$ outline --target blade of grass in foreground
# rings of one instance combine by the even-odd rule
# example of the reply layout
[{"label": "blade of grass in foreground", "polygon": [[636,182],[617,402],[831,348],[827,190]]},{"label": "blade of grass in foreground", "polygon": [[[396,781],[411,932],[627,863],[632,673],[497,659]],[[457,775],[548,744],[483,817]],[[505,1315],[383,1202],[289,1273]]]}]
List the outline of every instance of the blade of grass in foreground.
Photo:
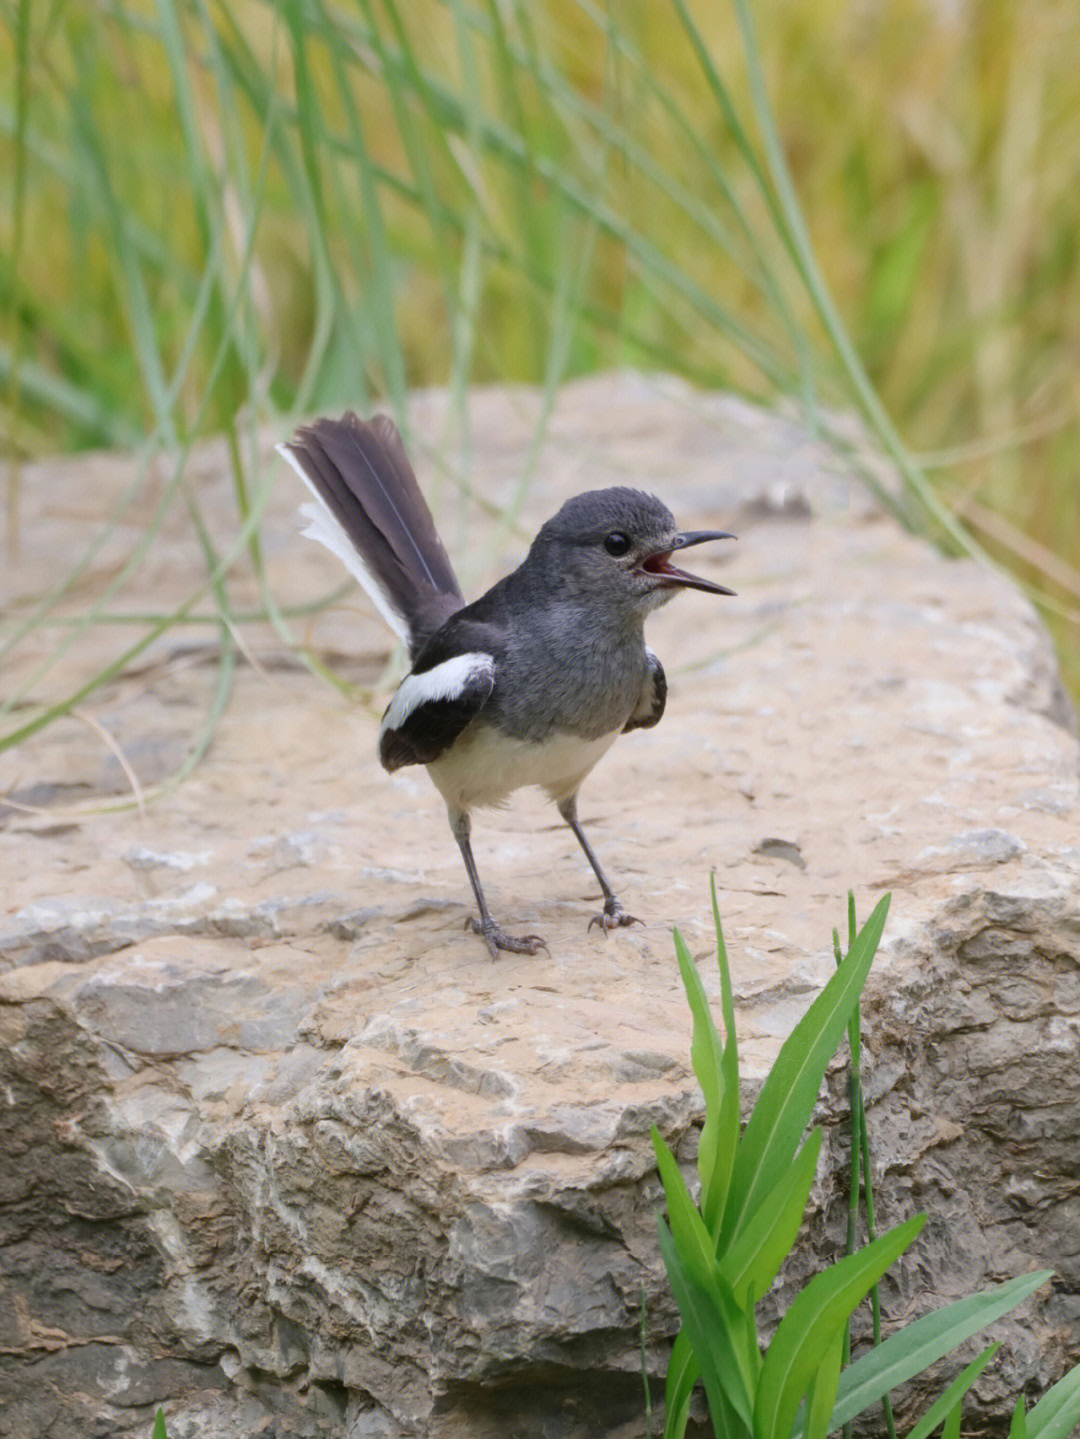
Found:
[{"label": "blade of grass in foreground", "polygon": [[691,1399],[700,1372],[688,1329],[684,1327],[680,1331],[675,1341],[669,1363],[665,1389],[665,1416],[664,1439],[682,1439],[687,1424]]},{"label": "blade of grass in foreground", "polygon": [[[1028,1429],[1026,1419],[1026,1406],[1024,1397],[1022,1393],[1017,1399],[1009,1432],[1009,1439],[1029,1439]],[[960,1439],[959,1430],[959,1412],[955,1410],[950,1416],[943,1432],[943,1439]]]},{"label": "blade of grass in foreground", "polygon": [[730,1248],[723,1253],[719,1264],[739,1303],[749,1303],[751,1292],[759,1297],[767,1292],[794,1243],[802,1224],[810,1192],[815,1176],[822,1143],[822,1129],[815,1128],[791,1165],[784,1183],[776,1185],[749,1219]]},{"label": "blade of grass in foreground", "polygon": [[738,1148],[741,1124],[741,1105],[738,1051],[732,984],[716,889],[716,878],[714,870],[710,876],[710,893],[716,940],[721,993],[721,1014],[724,1032],[724,1044],[721,1059],[721,1074],[723,1082],[722,1101],[717,1121],[717,1157],[712,1169],[709,1185],[703,1193],[703,1210],[710,1232],[717,1239],[730,1192],[731,1181]]},{"label": "blade of grass in foreground", "polygon": [[[922,1371],[1019,1304],[1052,1276],[1052,1271],[1044,1270],[1018,1277],[995,1288],[963,1299],[914,1321],[854,1362],[841,1376],[831,1427],[837,1428],[865,1410],[887,1393]],[[793,1439],[801,1439],[800,1431],[796,1428]]]},{"label": "blade of grass in foreground", "polygon": [[927,1439],[960,1405],[962,1399],[1000,1348],[1000,1342],[995,1342],[986,1347],[979,1356],[958,1375],[907,1435],[905,1439]]},{"label": "blade of grass in foreground", "polygon": [[760,1354],[752,1322],[752,1297],[744,1304],[737,1301],[716,1260],[715,1246],[698,1208],[694,1205],[673,1155],[654,1127],[652,1137],[667,1201],[670,1234],[680,1271],[710,1310],[714,1329],[722,1332],[713,1336],[713,1344],[722,1344],[738,1370],[738,1393],[733,1389],[726,1374],[719,1375],[719,1382],[734,1406],[741,1412],[742,1390],[748,1396],[753,1393],[761,1363]]},{"label": "blade of grass in foreground", "polygon": [[789,1439],[798,1408],[820,1365],[828,1360],[829,1352],[847,1318],[875,1282],[912,1243],[925,1225],[925,1216],[919,1214],[811,1279],[791,1304],[769,1346],[759,1380],[754,1417],[754,1439]]},{"label": "blade of grass in foreground", "polygon": [[719,1123],[721,1106],[726,1096],[726,1087],[723,1069],[723,1046],[714,1022],[702,981],[681,933],[676,929],[673,937],[679,968],[693,1019],[691,1047],[691,1064],[705,1099],[705,1119],[700,1138],[697,1164],[702,1185],[703,1202],[711,1195],[714,1172],[719,1159]]},{"label": "blade of grass in foreground", "polygon": [[1029,1439],[1070,1439],[1080,1422],[1080,1366],[1077,1366],[1048,1390],[1026,1415],[1026,1427]]},{"label": "blade of grass in foreground", "polygon": [[807,1439],[825,1439],[831,1427],[830,1420],[836,1389],[844,1359],[846,1329],[842,1326],[834,1336],[812,1379],[807,1394]]},{"label": "blade of grass in foreground", "polygon": [[688,1272],[682,1263],[670,1231],[662,1219],[658,1219],[659,1245],[674,1295],[694,1349],[703,1358],[701,1374],[712,1413],[719,1416],[730,1408],[736,1412],[748,1435],[752,1427],[752,1398],[743,1368],[731,1337],[741,1316],[733,1300],[723,1306],[724,1319],[718,1323],[718,1308],[714,1294],[707,1294]]},{"label": "blade of grass in foreground", "polygon": [[834,1054],[861,993],[884,928],[890,897],[886,895],[877,905],[845,959],[786,1040],[764,1084],[738,1148],[727,1207],[721,1231],[726,1242],[732,1242],[748,1218],[787,1170],[809,1121],[827,1065]]}]

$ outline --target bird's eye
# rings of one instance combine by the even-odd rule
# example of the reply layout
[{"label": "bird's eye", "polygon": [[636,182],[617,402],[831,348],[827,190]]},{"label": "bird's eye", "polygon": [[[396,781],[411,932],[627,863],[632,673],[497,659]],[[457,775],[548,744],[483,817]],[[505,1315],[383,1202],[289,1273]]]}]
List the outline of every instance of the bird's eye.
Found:
[{"label": "bird's eye", "polygon": [[604,540],[604,547],[608,554],[616,557],[624,555],[628,552],[631,546],[631,541],[625,533],[616,531],[608,534]]}]

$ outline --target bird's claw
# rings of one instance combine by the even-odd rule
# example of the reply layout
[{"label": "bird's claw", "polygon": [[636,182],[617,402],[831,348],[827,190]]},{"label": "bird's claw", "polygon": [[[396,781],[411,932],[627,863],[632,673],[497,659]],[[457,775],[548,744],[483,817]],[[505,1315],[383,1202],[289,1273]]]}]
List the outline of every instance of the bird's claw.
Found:
[{"label": "bird's claw", "polygon": [[602,912],[591,917],[588,927],[590,931],[594,924],[600,927],[605,936],[610,930],[635,924],[644,924],[639,918],[628,913],[617,899],[613,899],[606,902]]},{"label": "bird's claw", "polygon": [[471,916],[466,920],[465,928],[482,936],[492,957],[497,958],[500,950],[515,953],[534,955],[542,950],[550,955],[547,945],[543,938],[535,934],[518,937],[506,935],[494,921],[482,922]]}]

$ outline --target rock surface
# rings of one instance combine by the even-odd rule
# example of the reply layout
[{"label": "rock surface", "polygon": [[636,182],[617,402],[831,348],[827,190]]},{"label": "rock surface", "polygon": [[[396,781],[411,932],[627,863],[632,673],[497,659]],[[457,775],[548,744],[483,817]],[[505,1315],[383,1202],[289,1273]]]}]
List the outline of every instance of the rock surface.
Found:
[{"label": "rock surface", "polygon": [[[732,527],[741,539],[712,569],[739,598],[686,595],[657,614],[648,631],[671,683],[665,721],[618,743],[582,790],[582,818],[629,908],[648,923],[604,938],[585,927],[598,896],[569,832],[531,795],[476,820],[476,854],[493,909],[511,931],[543,933],[551,955],[490,957],[463,925],[470,897],[438,796],[422,772],[382,773],[373,755],[379,712],[399,670],[384,631],[355,590],[324,614],[289,621],[297,637],[358,688],[347,698],[313,676],[271,626],[242,617],[260,606],[260,583],[244,560],[228,579],[242,663],[207,752],[184,783],[140,807],[198,745],[214,703],[226,633],[210,622],[167,631],[79,709],[0,757],[0,1021],[5,1059],[0,1218],[0,1436],[147,1436],[154,1405],[164,1403],[171,1438],[642,1435],[640,1320],[645,1296],[654,1399],[676,1321],[656,1248],[652,1122],[690,1159],[700,1103],[689,1066],[689,1022],[669,934],[679,924],[715,993],[706,884],[717,870],[750,1091],[832,966],[830,936],[852,887],[862,915],[889,889],[893,910],[865,1002],[871,1135],[884,1225],[925,1209],[928,1231],[887,1288],[886,1311],[900,1319],[1034,1267],[1053,1266],[1058,1278],[998,1331],[1006,1347],[978,1394],[985,1422],[1000,1425],[1021,1386],[1035,1393],[1080,1357],[1080,755],[1048,640],[1029,604],[1001,578],[970,562],[945,560],[886,515],[848,464],[793,420],[667,382],[620,375],[566,387],[535,454],[543,403],[530,390],[477,391],[466,448],[439,393],[414,397],[411,449],[469,594],[515,562],[538,522],[575,490],[625,481],[660,492],[684,524]],[[132,468],[106,457],[26,472],[18,560],[5,570],[6,607],[55,580],[56,556],[80,554],[131,483]],[[59,608],[154,611],[192,596],[206,570],[183,504],[173,504],[144,565],[128,578],[120,568],[171,475],[144,484]],[[31,631],[7,662],[7,690],[25,680],[34,699],[65,695],[143,631],[53,624]],[[281,471],[263,529],[266,578],[282,605],[303,604],[340,582],[333,560],[298,535],[293,477]],[[830,1135],[809,1228],[819,1257],[840,1233],[839,1075],[821,1108]],[[188,469],[222,551],[239,529],[223,453],[211,446]],[[468,450],[468,491],[449,478]]]}]

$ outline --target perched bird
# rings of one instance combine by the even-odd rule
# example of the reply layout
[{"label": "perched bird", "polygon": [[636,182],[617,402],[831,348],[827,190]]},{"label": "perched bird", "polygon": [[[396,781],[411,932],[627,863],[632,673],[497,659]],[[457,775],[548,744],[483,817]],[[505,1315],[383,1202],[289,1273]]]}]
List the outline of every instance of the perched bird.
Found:
[{"label": "perched bird", "polygon": [[657,498],[632,488],[612,487],[576,495],[541,527],[522,565],[467,605],[394,423],[384,415],[365,423],[352,412],[304,425],[280,450],[318,501],[302,507],[307,533],[345,563],[407,646],[412,667],[386,708],[379,734],[379,759],[389,772],[407,765],[424,764],[444,800],[478,906],[479,919],[467,923],[484,938],[493,957],[501,950],[534,954],[546,946],[538,935],[510,936],[494,920],[485,901],[470,842],[472,809],[501,803],[513,790],[534,784],[546,790],[581,846],[604,895],[603,912],[590,920],[605,930],[637,922],[621,905],[578,821],[576,796],[584,778],[621,733],[656,725],[665,708],[666,680],[660,661],[643,640],[646,615],[686,587],[729,596],[734,591],[676,568],[673,554],[706,541],[735,538],[725,532],[680,532],[670,511]]}]

